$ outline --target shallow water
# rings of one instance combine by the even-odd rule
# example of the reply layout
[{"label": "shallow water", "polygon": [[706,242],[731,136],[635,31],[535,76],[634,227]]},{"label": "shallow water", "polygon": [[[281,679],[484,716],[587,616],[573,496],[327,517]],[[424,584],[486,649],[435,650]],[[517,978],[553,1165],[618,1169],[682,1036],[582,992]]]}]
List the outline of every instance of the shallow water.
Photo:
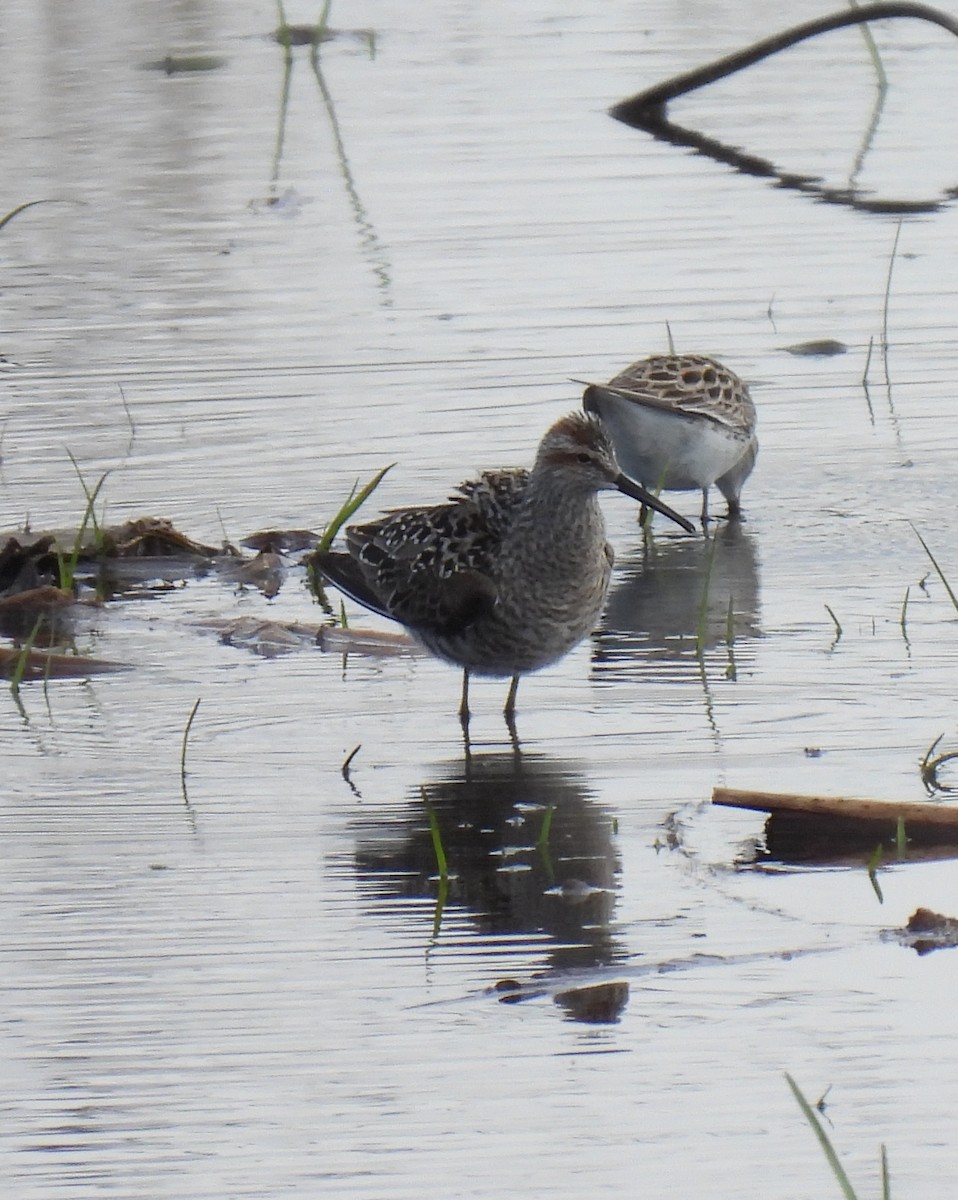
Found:
[{"label": "shallow water", "polygon": [[[356,28],[322,46],[320,79],[295,50],[282,126],[283,60],[271,5],[111,6],[6,4],[0,14],[1,214],[33,198],[71,201],[28,209],[0,230],[3,524],[68,525],[84,508],[68,448],[90,482],[104,471],[108,521],[156,513],[212,543],[268,527],[321,528],[354,482],[395,461],[375,500],[383,507],[442,495],[477,467],[527,462],[544,427],[580,398],[572,379],[602,379],[667,344],[719,356],[754,385],[762,452],[743,496],[747,523],[717,532],[703,659],[694,652],[709,545],[660,523],[646,545],[625,499],[605,504],[618,565],[602,629],[558,666],[521,684],[517,761],[500,715],[504,684],[475,684],[472,761],[462,757],[456,672],[421,655],[328,654],[308,646],[271,658],[223,643],[208,622],[239,617],[319,621],[298,566],[275,598],[209,575],[96,608],[79,620],[78,650],[132,664],[126,673],[21,688],[23,710],[0,704],[4,1177],[19,1196],[491,1196],[643,1193],[791,1198],[836,1186],[782,1076],[790,1071],[813,1102],[826,1091],[833,1140],[861,1194],[877,1194],[879,1143],[887,1144],[896,1194],[951,1197],[956,1164],[948,1120],[956,1095],[953,957],[918,955],[885,936],[919,905],[958,914],[958,885],[950,861],[887,866],[880,905],[864,869],[760,870],[743,865],[763,826],[759,815],[707,807],[713,785],[923,800],[917,763],[939,733],[955,748],[956,614],[909,521],[954,581],[956,229],[955,206],[904,219],[891,279],[887,361],[878,350],[896,220],[819,202],[652,139],[607,118],[605,108],[642,87],[772,31],[766,5],[656,3],[608,7],[334,5],[332,23]],[[875,28],[892,87],[861,163],[876,88],[860,32],[837,33],[675,104],[673,116],[783,166],[911,200],[954,188],[954,44],[941,30],[899,20]],[[453,879],[441,910],[428,811],[439,821]],[[611,984],[602,1009],[575,1010],[560,995],[577,984]],[[149,67],[169,56],[221,56],[219,68],[170,74]],[[838,357],[795,357],[783,347],[827,337],[848,345]],[[200,697],[188,745],[185,803],[179,774],[183,727]],[[693,516],[698,498],[671,497]]]}]

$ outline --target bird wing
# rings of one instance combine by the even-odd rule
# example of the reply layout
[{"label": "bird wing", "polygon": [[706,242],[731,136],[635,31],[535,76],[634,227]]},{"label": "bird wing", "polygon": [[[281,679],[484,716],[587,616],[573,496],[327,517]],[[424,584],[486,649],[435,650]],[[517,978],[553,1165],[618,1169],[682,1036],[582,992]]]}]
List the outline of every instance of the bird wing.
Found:
[{"label": "bird wing", "polygon": [[529,473],[524,471],[491,471],[461,485],[448,504],[395,510],[371,523],[349,527],[346,534],[348,554],[328,554],[317,557],[317,565],[330,581],[358,602],[409,627],[448,635],[464,629],[495,605],[498,593],[492,576],[502,540],[518,505]]},{"label": "bird wing", "polygon": [[754,407],[746,387],[719,362],[696,355],[670,357],[655,356],[632,364],[604,385],[595,386],[647,407],[699,416],[733,429],[741,429],[755,422]]},{"label": "bird wing", "polygon": [[665,394],[634,387],[614,386],[610,384],[589,384],[587,390],[599,396],[608,395],[624,399],[650,409],[701,417],[731,429],[739,429],[742,423],[736,412],[718,406],[707,397],[680,392]]}]

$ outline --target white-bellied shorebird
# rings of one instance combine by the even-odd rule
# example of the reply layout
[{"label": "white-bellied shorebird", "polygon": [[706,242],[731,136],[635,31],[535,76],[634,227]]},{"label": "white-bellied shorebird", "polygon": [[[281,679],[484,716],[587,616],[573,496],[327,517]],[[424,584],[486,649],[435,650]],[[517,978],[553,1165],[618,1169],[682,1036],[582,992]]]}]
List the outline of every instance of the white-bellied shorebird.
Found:
[{"label": "white-bellied shorebird", "polygon": [[634,363],[605,384],[588,384],[583,397],[584,409],[601,417],[610,433],[618,460],[626,474],[649,488],[668,490],[702,490],[702,525],[708,521],[708,490],[714,483],[727,500],[729,517],[740,516],[740,491],[754,465],[758,451],[755,408],[745,383],[716,360],[695,354],[656,355]]},{"label": "white-bellied shorebird", "polygon": [[516,692],[520,675],[555,663],[594,629],[608,589],[613,559],[597,497],[599,490],[615,489],[659,511],[693,533],[693,525],[621,472],[608,435],[599,419],[577,411],[556,422],[542,439],[533,468],[490,471],[461,485],[446,504],[393,510],[374,522],[346,529],[347,552],[325,551],[314,556],[317,567],[327,580],[363,606],[401,623],[431,653],[464,669],[460,714],[464,729],[469,720],[468,687],[470,674],[512,678],[504,711],[513,735]]}]

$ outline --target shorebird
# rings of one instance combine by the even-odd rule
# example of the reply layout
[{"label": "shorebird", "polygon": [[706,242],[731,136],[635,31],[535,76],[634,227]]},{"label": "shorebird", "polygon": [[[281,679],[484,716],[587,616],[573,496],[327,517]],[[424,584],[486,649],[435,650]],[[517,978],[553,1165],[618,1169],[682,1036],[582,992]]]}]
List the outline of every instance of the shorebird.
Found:
[{"label": "shorebird", "polygon": [[626,474],[650,488],[665,490],[702,490],[702,526],[708,522],[708,492],[713,483],[728,501],[728,517],[739,517],[741,488],[754,467],[758,449],[755,408],[746,385],[731,371],[713,359],[694,354],[653,356],[630,365],[606,384],[588,384],[582,400],[586,411],[600,416],[610,432],[618,459]]},{"label": "shorebird", "polygon": [[348,527],[345,550],[316,553],[315,564],[328,581],[366,608],[401,623],[432,654],[464,669],[459,716],[465,731],[469,720],[468,689],[471,674],[511,678],[504,713],[513,737],[516,693],[520,676],[558,661],[594,629],[607,592],[613,560],[597,498],[599,490],[615,489],[662,513],[692,533],[694,526],[621,472],[602,422],[590,415],[575,411],[555,423],[543,437],[532,469],[489,470],[459,486],[446,504],[393,510],[370,523]]}]

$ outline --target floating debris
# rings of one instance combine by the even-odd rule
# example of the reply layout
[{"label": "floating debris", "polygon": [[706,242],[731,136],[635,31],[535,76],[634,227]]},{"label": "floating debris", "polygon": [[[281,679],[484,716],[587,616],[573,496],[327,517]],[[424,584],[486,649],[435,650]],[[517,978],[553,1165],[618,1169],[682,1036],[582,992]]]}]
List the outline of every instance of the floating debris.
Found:
[{"label": "floating debris", "polygon": [[100,530],[92,546],[83,548],[83,555],[92,552],[95,557],[167,557],[184,556],[202,558],[213,558],[223,553],[222,549],[199,543],[179,532],[169,520],[164,518],[145,517]]},{"label": "floating debris", "polygon": [[901,941],[915,949],[920,956],[938,949],[958,947],[958,919],[948,917],[925,908],[918,908],[909,919],[904,929],[897,932]]},{"label": "floating debris", "polygon": [[0,675],[11,679],[18,671],[22,680],[81,678],[94,674],[99,674],[130,669],[128,664],[78,655],[37,650],[0,648]]},{"label": "floating debris", "polygon": [[355,653],[378,657],[417,652],[417,646],[407,635],[395,632],[348,628],[326,624],[314,624],[295,622],[285,623],[246,617],[229,619],[209,619],[198,623],[203,627],[217,631],[223,643],[251,650],[256,653],[270,656],[294,649],[316,646],[325,652],[347,654]]},{"label": "floating debris", "polygon": [[905,855],[908,859],[958,857],[958,808],[927,802],[897,802],[868,799],[748,791],[716,787],[712,795],[712,804],[763,811],[770,814],[765,829],[765,854],[758,856],[786,862],[834,861],[873,851],[880,846]]},{"label": "floating debris", "polygon": [[617,1023],[628,1002],[630,989],[626,981],[614,981],[610,982],[573,988],[558,992],[554,996],[554,1002],[566,1011],[569,1019],[589,1024],[612,1024]]},{"label": "floating debris", "polygon": [[844,354],[848,352],[848,346],[840,341],[832,339],[819,339],[783,347],[784,351],[796,356],[819,357],[826,357]]},{"label": "floating debris", "polygon": [[212,71],[223,68],[228,60],[223,56],[197,54],[195,55],[167,55],[162,59],[148,62],[141,64],[141,69],[162,72],[169,76],[180,74],[199,73]]},{"label": "floating debris", "polygon": [[243,547],[259,552],[294,553],[312,549],[319,540],[320,535],[310,529],[294,529],[290,530],[265,530],[255,532],[241,539],[240,543]]},{"label": "floating debris", "polygon": [[278,594],[285,579],[287,570],[285,561],[280,554],[270,551],[262,551],[249,561],[235,561],[228,559],[225,564],[218,568],[223,577],[237,583],[257,587],[267,598],[272,599]]}]

